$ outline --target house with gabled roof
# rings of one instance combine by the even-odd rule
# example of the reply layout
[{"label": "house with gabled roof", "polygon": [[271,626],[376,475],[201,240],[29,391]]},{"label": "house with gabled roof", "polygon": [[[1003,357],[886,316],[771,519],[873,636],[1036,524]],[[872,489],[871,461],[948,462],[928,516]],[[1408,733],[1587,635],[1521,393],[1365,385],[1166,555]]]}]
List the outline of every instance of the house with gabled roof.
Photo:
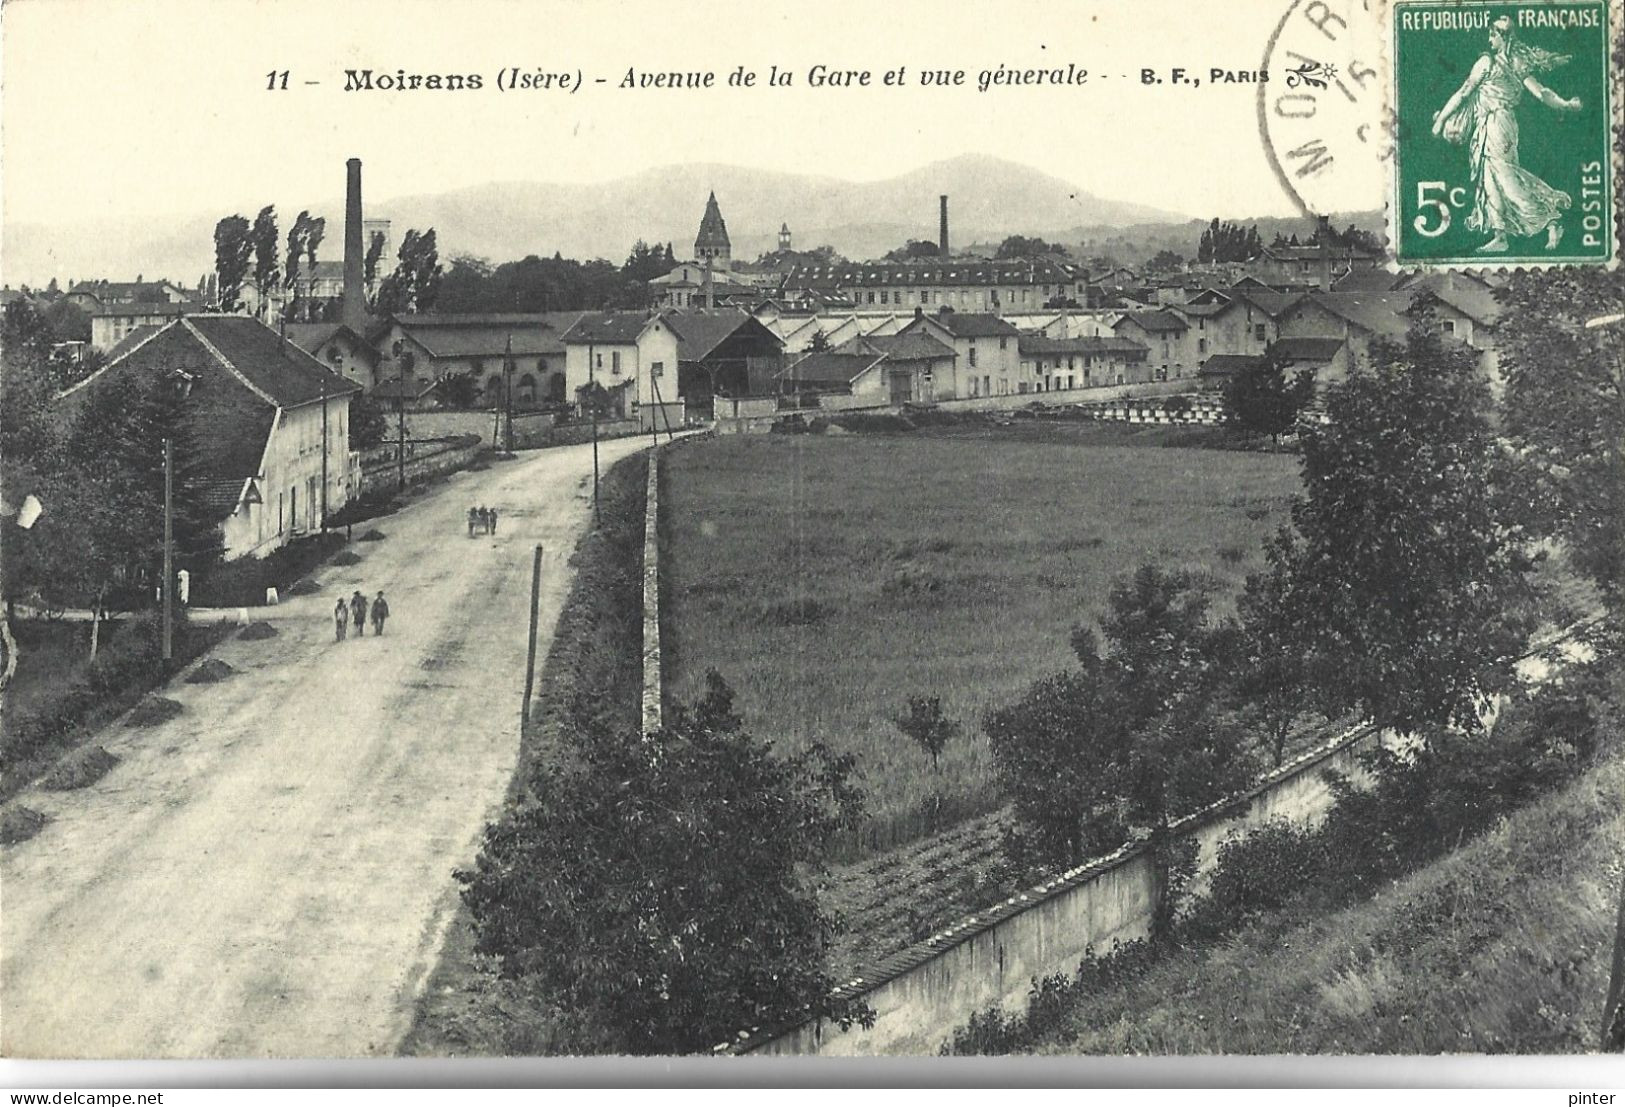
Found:
[{"label": "house with gabled roof", "polygon": [[1151,380],[1166,380],[1193,376],[1199,363],[1196,351],[1196,339],[1187,320],[1172,309],[1126,311],[1113,325],[1114,334],[1144,346],[1149,350],[1147,365]]},{"label": "house with gabled roof", "polygon": [[567,389],[566,348],[562,337],[585,314],[579,311],[519,313],[434,313],[386,315],[369,329],[365,339],[380,355],[372,381],[397,380],[397,395],[413,395],[422,391],[413,381],[431,383],[453,374],[468,373],[474,378],[485,406],[504,406],[510,384],[515,405],[525,407],[545,403],[563,403],[574,396]]},{"label": "house with gabled roof", "polygon": [[1087,336],[1072,338],[1054,338],[1037,334],[1023,334],[1019,341],[1021,372],[1017,392],[1066,390],[1129,383],[1141,383],[1151,379],[1148,367],[1149,349],[1143,344],[1118,336]]},{"label": "house with gabled roof", "polygon": [[854,406],[890,406],[931,403],[944,398],[936,393],[936,383],[951,369],[955,356],[953,349],[927,333],[913,332],[904,334],[859,336],[832,350],[808,354],[794,361],[779,376],[782,392],[831,392],[852,397]]},{"label": "house with gabled roof", "polygon": [[952,349],[956,356],[947,379],[936,382],[935,393],[937,400],[1002,394],[1015,388],[1021,376],[1019,341],[1022,332],[1010,322],[993,313],[944,311],[928,314],[918,310],[903,332],[928,334]]},{"label": "house with gabled roof", "polygon": [[184,403],[204,479],[205,505],[219,521],[226,557],[263,556],[296,537],[320,529],[323,511],[334,513],[354,494],[360,470],[349,444],[349,405],[361,385],[329,370],[320,361],[260,321],[239,315],[191,314],[129,337],[98,372],[61,394],[60,400],[71,405],[120,375],[169,376],[185,382]]},{"label": "house with gabled roof", "polygon": [[644,420],[645,429],[664,412],[668,418],[677,418],[666,405],[678,404],[678,333],[662,315],[635,311],[582,313],[562,337],[565,353],[564,391],[570,402],[578,403],[582,389],[591,383],[607,391],[612,415]]},{"label": "house with gabled roof", "polygon": [[367,342],[365,337],[341,322],[288,323],[282,328],[289,339],[335,372],[361,385],[364,391],[372,391],[377,383],[381,357],[377,349]]}]

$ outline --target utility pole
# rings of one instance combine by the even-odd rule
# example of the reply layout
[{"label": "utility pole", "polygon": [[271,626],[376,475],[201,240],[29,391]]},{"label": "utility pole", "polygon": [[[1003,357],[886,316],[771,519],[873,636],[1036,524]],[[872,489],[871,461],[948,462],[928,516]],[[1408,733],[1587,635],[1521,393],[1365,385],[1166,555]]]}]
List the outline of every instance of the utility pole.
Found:
[{"label": "utility pole", "polygon": [[173,656],[173,597],[174,577],[173,554],[173,440],[167,436],[163,441],[164,463],[163,576],[161,593],[162,599],[162,656],[163,666],[167,673]]}]

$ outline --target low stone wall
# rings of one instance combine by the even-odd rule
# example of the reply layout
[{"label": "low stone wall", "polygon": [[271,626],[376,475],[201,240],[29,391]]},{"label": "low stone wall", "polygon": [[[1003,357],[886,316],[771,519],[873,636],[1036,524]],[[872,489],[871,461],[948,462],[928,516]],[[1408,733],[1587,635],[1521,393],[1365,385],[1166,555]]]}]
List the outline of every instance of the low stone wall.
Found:
[{"label": "low stone wall", "polygon": [[647,469],[645,533],[644,537],[642,599],[643,611],[642,647],[643,669],[642,716],[642,731],[646,736],[658,731],[663,723],[663,679],[660,628],[659,478],[661,450],[657,448],[650,451]]},{"label": "low stone wall", "polygon": [[[1011,1011],[1023,1009],[1033,978],[1073,974],[1089,951],[1107,955],[1114,943],[1149,936],[1153,895],[1153,865],[1146,843],[1134,843],[1022,892],[884,960],[835,990],[838,998],[861,999],[877,1013],[873,1027],[844,1030],[823,1018],[763,1034],[756,1029],[727,1048],[734,1053],[853,1055],[931,1054],[974,1014],[994,1004]],[[1336,802],[1327,776],[1337,774],[1362,787],[1371,783],[1359,757],[1377,747],[1407,749],[1399,735],[1360,725],[1280,766],[1247,791],[1173,823],[1172,834],[1197,844],[1196,873],[1187,894],[1200,894],[1210,878],[1223,842],[1280,818],[1309,827],[1322,821]],[[1564,666],[1594,656],[1583,638],[1591,621],[1579,622],[1530,646],[1514,665],[1522,681],[1545,681]],[[1493,725],[1499,702],[1483,705],[1484,725]]]},{"label": "low stone wall", "polygon": [[[1149,936],[1155,874],[1147,846],[1138,842],[1027,890],[885,960],[836,991],[843,998],[860,998],[876,1012],[875,1024],[867,1030],[856,1025],[844,1032],[830,1020],[816,1019],[755,1044],[745,1044],[739,1051],[778,1055],[931,1055],[970,1016],[993,1005],[1020,1010],[1035,978],[1074,973],[1089,951],[1104,955],[1115,944]],[[1211,873],[1221,842],[1278,817],[1306,824],[1320,821],[1330,809],[1333,799],[1325,776],[1329,771],[1359,779],[1363,774],[1358,755],[1381,744],[1382,736],[1371,727],[1350,731],[1284,765],[1248,793],[1176,822],[1173,832],[1198,842],[1198,876]]]},{"label": "low stone wall", "polygon": [[[565,424],[522,428],[516,420],[514,442],[515,449],[532,449],[585,443],[592,441],[594,433],[591,422],[573,422]],[[599,440],[623,437],[648,432],[637,419],[600,420],[596,429]]]},{"label": "low stone wall", "polygon": [[[485,447],[483,441],[475,435],[425,440],[409,438],[405,443],[405,483],[411,485],[444,473],[468,467]],[[364,495],[381,488],[395,488],[403,471],[398,460],[401,447],[396,443],[387,443],[366,451],[362,454],[359,493]]]},{"label": "low stone wall", "polygon": [[948,411],[1013,411],[1034,405],[1053,406],[1105,403],[1133,399],[1161,398],[1196,392],[1198,385],[1192,378],[1175,380],[1099,386],[1094,387],[941,400],[935,406]]}]

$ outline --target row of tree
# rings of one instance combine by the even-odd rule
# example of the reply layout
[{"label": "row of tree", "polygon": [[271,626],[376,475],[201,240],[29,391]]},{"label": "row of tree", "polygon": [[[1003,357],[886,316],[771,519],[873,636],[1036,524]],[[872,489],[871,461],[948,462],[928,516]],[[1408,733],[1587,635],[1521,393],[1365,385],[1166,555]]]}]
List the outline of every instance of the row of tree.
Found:
[{"label": "row of tree", "polygon": [[1245,226],[1235,222],[1227,221],[1222,222],[1216,216],[1203,231],[1199,241],[1197,260],[1202,264],[1251,261],[1263,252],[1263,244],[1256,224]]},{"label": "row of tree", "polygon": [[[261,208],[252,222],[239,213],[220,218],[214,230],[215,271],[213,289],[214,307],[227,312],[244,310],[244,292],[253,289],[258,317],[268,319],[273,302],[285,301],[284,317],[291,321],[333,320],[339,316],[339,299],[315,297],[309,293],[320,247],[326,237],[326,219],[311,216],[307,209],[298,213],[283,242],[280,237],[274,204]],[[369,293],[368,309],[375,313],[431,311],[435,307],[443,275],[434,228],[423,231],[408,228],[399,247],[395,268],[380,281],[378,275],[386,238],[376,231],[367,243],[363,261],[363,282]]]}]

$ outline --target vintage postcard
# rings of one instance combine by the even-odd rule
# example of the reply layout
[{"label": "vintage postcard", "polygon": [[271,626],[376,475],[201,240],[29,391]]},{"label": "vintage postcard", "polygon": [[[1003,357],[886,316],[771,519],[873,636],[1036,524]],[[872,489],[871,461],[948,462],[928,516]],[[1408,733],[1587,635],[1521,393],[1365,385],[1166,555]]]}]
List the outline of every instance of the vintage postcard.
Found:
[{"label": "vintage postcard", "polygon": [[1625,443],[1619,0],[1055,0],[661,4],[488,0],[11,0],[0,14],[2,701],[0,756],[0,1051],[9,1061],[700,1056],[718,1073],[844,1056],[1141,1058],[1124,1080],[1157,1081],[1161,1056],[1605,1054],[1625,1047]]}]

